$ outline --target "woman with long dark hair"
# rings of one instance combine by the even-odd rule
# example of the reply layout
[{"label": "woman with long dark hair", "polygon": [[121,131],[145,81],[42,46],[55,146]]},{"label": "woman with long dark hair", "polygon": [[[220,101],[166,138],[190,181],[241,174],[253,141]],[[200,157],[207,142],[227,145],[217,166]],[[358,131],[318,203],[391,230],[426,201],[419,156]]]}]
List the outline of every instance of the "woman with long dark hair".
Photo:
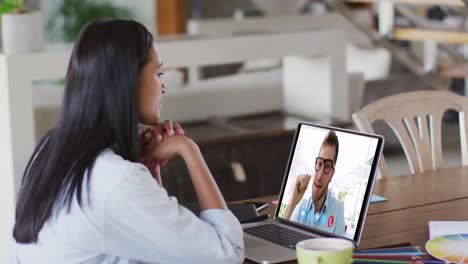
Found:
[{"label": "woman with long dark hair", "polygon": [[[195,142],[184,135],[182,128],[176,123],[160,121],[161,98],[166,89],[164,82],[160,79],[162,62],[157,48],[150,33],[140,23],[123,20],[99,20],[88,24],[81,32],[74,45],[66,77],[62,110],[56,126],[48,132],[37,146],[25,170],[16,208],[16,221],[13,232],[14,243],[14,262],[19,263],[135,263],[141,262],[158,263],[237,263],[242,261],[244,256],[242,230],[238,221],[226,207],[225,202]],[[162,188],[159,165],[174,156],[180,156],[186,163],[202,211],[199,218],[183,207]],[[141,137],[138,133],[138,124],[150,125]]]}]

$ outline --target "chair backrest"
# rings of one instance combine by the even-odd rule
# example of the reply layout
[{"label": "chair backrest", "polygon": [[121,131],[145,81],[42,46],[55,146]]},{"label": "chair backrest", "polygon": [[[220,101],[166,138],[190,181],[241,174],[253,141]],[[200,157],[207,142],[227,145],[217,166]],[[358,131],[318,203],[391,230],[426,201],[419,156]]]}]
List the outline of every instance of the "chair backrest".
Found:
[{"label": "chair backrest", "polygon": [[[377,100],[369,104],[353,115],[353,119],[358,129],[365,132],[374,133],[372,123],[378,120],[383,120],[390,126],[401,144],[409,164],[409,167],[412,174],[430,170],[435,170],[443,166],[441,139],[442,118],[444,113],[450,109],[459,112],[461,150],[462,162],[463,165],[468,165],[467,133],[468,113],[468,98],[446,91],[417,91],[394,95]],[[388,176],[388,168],[383,156],[379,168],[379,178],[383,178]]]}]

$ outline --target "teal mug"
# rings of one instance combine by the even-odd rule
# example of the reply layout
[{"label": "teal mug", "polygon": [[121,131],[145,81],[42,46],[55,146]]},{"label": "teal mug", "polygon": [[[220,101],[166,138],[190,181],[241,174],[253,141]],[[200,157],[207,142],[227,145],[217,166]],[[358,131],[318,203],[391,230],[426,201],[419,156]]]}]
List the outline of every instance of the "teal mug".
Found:
[{"label": "teal mug", "polygon": [[296,251],[297,259],[299,264],[348,264],[352,263],[352,257],[354,246],[350,241],[344,239],[332,238],[317,238],[313,239],[310,239],[298,242],[296,246]]}]

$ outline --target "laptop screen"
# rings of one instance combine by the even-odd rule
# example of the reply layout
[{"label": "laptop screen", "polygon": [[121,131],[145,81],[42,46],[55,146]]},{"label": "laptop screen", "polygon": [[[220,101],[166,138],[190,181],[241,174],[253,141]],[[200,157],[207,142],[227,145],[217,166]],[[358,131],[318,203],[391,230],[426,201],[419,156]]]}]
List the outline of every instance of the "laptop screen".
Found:
[{"label": "laptop screen", "polygon": [[300,123],[298,128],[289,161],[279,203],[279,208],[276,213],[278,218],[290,221],[303,226],[356,241],[360,239],[361,231],[367,210],[368,202],[374,182],[376,169],[381,152],[383,141],[380,136],[363,134],[358,132]]}]

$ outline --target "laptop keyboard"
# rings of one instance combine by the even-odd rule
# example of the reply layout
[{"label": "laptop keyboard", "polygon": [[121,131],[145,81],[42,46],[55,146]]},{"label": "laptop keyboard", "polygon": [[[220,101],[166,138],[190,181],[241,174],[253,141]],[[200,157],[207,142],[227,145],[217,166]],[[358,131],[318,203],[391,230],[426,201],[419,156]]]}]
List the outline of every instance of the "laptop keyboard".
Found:
[{"label": "laptop keyboard", "polygon": [[266,225],[261,225],[245,228],[244,231],[246,233],[254,236],[259,237],[273,243],[290,248],[291,249],[295,249],[296,244],[300,241],[314,237],[312,236],[308,235],[274,224],[264,224]]}]

